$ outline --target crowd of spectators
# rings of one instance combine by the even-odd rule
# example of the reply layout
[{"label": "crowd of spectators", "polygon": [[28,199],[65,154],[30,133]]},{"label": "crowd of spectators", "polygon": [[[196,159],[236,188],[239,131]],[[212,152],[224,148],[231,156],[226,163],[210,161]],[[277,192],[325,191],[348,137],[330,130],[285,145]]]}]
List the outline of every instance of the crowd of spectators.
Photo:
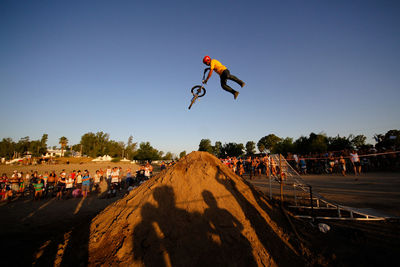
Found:
[{"label": "crowd of spectators", "polygon": [[271,173],[271,174],[276,175],[278,170],[278,166],[272,157],[267,156],[255,156],[253,157],[249,156],[244,158],[228,157],[224,159],[221,159],[221,162],[230,168],[234,172],[238,175],[242,177],[247,174],[251,180],[254,176]]},{"label": "crowd of spectators", "polygon": [[[373,150],[371,151],[362,150],[358,151],[354,150],[346,150],[344,151],[321,153],[311,153],[303,155],[288,153],[287,157],[285,158],[291,167],[300,174],[340,174],[344,176],[350,174],[359,175],[363,172],[380,171],[400,171],[400,155],[395,151],[386,150],[378,152]],[[257,156],[240,158],[232,157],[221,159],[221,162],[225,164],[240,176],[247,175],[252,179],[256,175],[269,174],[276,176],[279,172],[279,165],[273,158],[268,155]]]},{"label": "crowd of spectators", "polygon": [[124,170],[120,167],[108,167],[104,170],[100,169],[91,174],[88,170],[75,170],[69,171],[63,170],[59,173],[46,171],[42,174],[37,171],[32,171],[25,173],[15,170],[9,178],[5,172],[0,178],[0,200],[11,200],[18,197],[27,198],[34,200],[38,200],[44,198],[48,198],[67,199],[73,197],[86,197],[90,194],[98,195],[100,193],[100,184],[105,185],[105,196],[115,196],[117,191],[126,190],[130,191],[135,186],[150,178],[153,172],[153,166],[147,162],[139,168],[134,174],[130,167]]},{"label": "crowd of spectators", "polygon": [[[35,200],[37,199],[55,197],[59,199],[82,196],[86,197],[90,194],[99,194],[99,184],[104,181],[107,186],[108,195],[115,195],[117,190],[125,189],[130,190],[135,186],[151,177],[153,170],[152,164],[146,163],[133,174],[130,168],[124,170],[120,167],[108,168],[104,170],[100,169],[90,174],[88,170],[81,171],[77,170],[68,171],[63,170],[59,173],[46,171],[42,173],[35,171],[24,173],[15,170],[9,178],[5,173],[0,178],[0,200],[10,200],[16,197],[30,197]],[[323,153],[311,153],[303,155],[288,153],[286,159],[292,168],[301,174],[340,174],[344,176],[351,174],[358,175],[362,172],[379,171],[400,171],[400,154],[396,151],[364,151],[346,150],[342,151]],[[254,176],[269,175],[277,176],[279,172],[279,163],[274,161],[274,158],[267,155],[249,156],[241,158],[229,157],[220,160],[234,172],[241,176],[248,175],[251,180]],[[168,164],[163,161],[160,166],[161,171],[175,164],[174,160]]]},{"label": "crowd of spectators", "polygon": [[383,151],[367,150],[361,150],[357,151],[353,150],[345,150],[343,151],[339,151],[323,153],[311,153],[304,155],[298,155],[289,153],[286,159],[293,168],[301,174],[331,174],[335,173],[344,175],[351,174],[359,175],[361,172],[382,171],[396,171],[400,170],[400,155],[396,151],[388,150]]}]

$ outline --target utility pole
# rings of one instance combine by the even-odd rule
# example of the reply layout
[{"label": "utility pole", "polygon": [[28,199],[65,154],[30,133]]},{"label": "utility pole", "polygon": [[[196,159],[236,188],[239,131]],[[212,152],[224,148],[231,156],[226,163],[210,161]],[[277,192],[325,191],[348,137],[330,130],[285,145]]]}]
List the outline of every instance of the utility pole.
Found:
[{"label": "utility pole", "polygon": [[281,156],[281,154],[279,154],[279,163],[280,179],[280,194],[281,204],[283,204],[283,186],[282,171]]}]

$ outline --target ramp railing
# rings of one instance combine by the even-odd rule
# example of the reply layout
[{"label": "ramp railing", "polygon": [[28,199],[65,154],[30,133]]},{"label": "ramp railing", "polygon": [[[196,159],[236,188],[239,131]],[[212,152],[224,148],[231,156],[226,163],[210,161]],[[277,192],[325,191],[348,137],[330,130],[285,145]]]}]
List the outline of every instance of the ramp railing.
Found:
[{"label": "ramp railing", "polygon": [[[327,199],[313,190],[312,186],[303,180],[301,176],[288,162],[281,154],[274,154],[269,156],[269,167],[267,171],[269,182],[269,197],[272,198],[272,183],[278,183],[280,187],[280,198],[283,203],[285,197],[292,198],[293,203],[289,205],[289,208],[293,209],[296,217],[300,218],[304,218],[324,220],[385,220],[391,218],[386,216],[378,214],[375,214],[369,210],[359,209],[342,205],[333,201]],[[292,189],[286,191],[284,195],[284,189],[288,187]]]}]

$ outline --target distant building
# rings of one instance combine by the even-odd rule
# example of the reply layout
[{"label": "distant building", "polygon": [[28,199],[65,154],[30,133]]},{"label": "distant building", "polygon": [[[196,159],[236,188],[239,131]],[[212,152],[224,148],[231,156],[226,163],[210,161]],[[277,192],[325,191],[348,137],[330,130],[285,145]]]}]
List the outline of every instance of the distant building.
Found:
[{"label": "distant building", "polygon": [[62,155],[62,150],[52,149],[48,149],[47,152],[44,157],[46,158],[53,157],[58,157],[56,156],[61,157]]}]

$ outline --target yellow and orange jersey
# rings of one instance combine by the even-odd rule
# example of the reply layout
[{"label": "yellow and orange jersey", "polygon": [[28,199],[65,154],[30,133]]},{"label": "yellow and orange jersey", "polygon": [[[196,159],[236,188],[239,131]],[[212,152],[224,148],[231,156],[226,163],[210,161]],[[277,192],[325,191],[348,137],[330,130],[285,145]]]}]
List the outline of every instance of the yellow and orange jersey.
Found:
[{"label": "yellow and orange jersey", "polygon": [[227,69],[228,68],[221,64],[222,63],[215,59],[212,59],[210,65],[211,70],[215,70],[219,75],[221,75],[223,71]]}]

